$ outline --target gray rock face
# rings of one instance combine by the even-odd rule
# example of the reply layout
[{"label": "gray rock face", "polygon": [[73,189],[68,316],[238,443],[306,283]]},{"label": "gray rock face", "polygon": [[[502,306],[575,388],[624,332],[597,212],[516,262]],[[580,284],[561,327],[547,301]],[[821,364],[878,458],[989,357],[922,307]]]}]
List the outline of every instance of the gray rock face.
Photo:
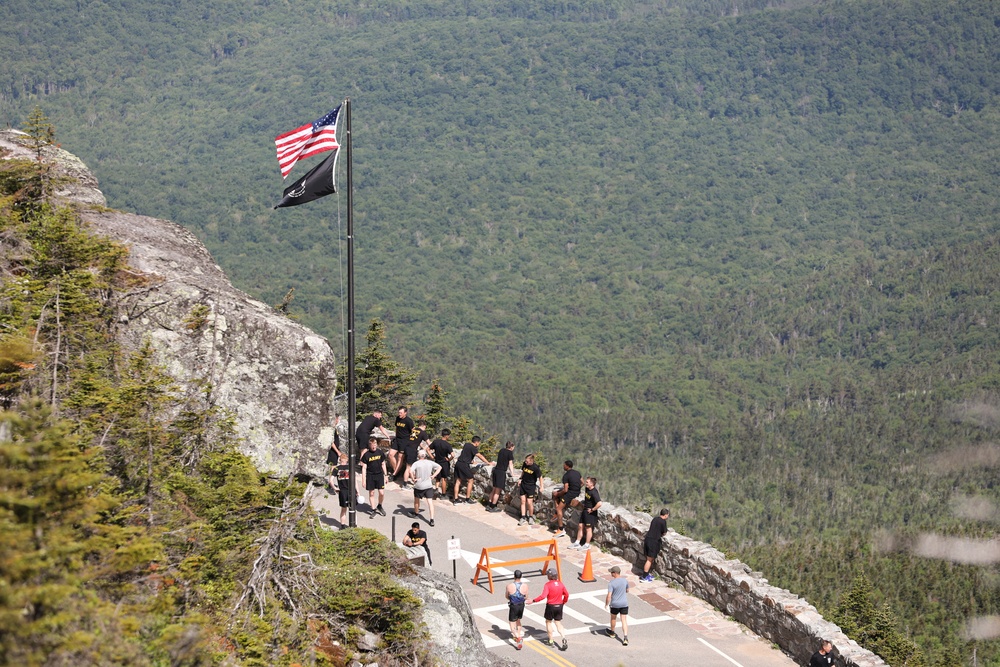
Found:
[{"label": "gray rock face", "polygon": [[[260,470],[283,476],[300,473],[323,476],[326,451],[333,436],[333,396],[336,390],[335,359],[327,340],[233,287],[201,242],[186,229],[169,221],[103,209],[105,201],[92,174],[78,158],[58,148],[45,148],[45,157],[55,162],[58,173],[72,178],[56,193],[59,200],[80,207],[82,217],[97,232],[129,247],[131,267],[141,273],[146,285],[123,300],[119,316],[120,340],[133,349],[149,339],[157,352],[158,360],[188,394],[210,385],[210,401],[234,417],[241,450],[253,459]],[[0,131],[0,145],[14,157],[34,158],[22,132]]]},{"label": "gray rock face", "polygon": [[434,655],[441,667],[500,667],[516,664],[489,653],[482,642],[468,601],[457,582],[444,574],[418,566],[416,575],[401,582],[422,600],[422,617],[434,648]]}]

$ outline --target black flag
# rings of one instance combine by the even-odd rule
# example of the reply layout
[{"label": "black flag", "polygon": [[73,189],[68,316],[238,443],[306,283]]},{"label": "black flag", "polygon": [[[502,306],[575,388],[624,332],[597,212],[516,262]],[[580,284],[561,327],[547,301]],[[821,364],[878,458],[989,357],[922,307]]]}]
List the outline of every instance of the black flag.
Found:
[{"label": "black flag", "polygon": [[283,199],[273,208],[297,206],[337,192],[334,179],[336,158],[340,150],[335,150],[319,164],[283,191]]}]

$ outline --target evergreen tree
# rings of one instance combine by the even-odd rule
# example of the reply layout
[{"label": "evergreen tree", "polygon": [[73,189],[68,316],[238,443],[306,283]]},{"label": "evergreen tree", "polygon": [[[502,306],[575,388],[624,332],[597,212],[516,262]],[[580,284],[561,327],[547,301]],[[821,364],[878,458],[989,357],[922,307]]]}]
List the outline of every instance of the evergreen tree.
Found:
[{"label": "evergreen tree", "polygon": [[438,433],[446,418],[447,405],[446,401],[447,394],[436,378],[432,383],[428,394],[425,400],[426,409],[425,420],[429,430],[433,433]]},{"label": "evergreen tree", "polygon": [[866,575],[861,574],[854,579],[850,591],[843,596],[831,619],[850,637],[861,645],[877,654],[893,667],[923,667],[926,663],[922,653],[915,644],[899,632],[895,616],[887,603],[878,606],[875,599],[875,593],[869,580]]},{"label": "evergreen tree", "polygon": [[[389,356],[385,348],[385,326],[379,319],[373,319],[367,333],[365,350],[356,355],[355,368],[355,391],[358,414],[367,414],[377,409],[388,410],[397,405],[404,405],[412,396],[412,388],[417,375]],[[346,392],[346,366],[342,366],[338,373],[338,392]]]}]

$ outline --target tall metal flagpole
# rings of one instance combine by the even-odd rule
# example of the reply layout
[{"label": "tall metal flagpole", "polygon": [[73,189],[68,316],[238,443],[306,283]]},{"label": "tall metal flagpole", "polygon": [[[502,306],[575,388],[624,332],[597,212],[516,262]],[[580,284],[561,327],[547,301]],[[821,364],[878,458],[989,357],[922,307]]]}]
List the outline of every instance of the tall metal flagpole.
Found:
[{"label": "tall metal flagpole", "polygon": [[358,446],[355,437],[356,417],[355,370],[355,321],[353,244],[354,238],[352,197],[353,193],[352,172],[352,145],[350,101],[348,97],[344,102],[345,120],[346,169],[347,185],[346,199],[347,207],[347,307],[348,312],[347,331],[347,369],[348,415],[349,433],[348,437],[350,481],[349,486],[350,499],[349,508],[349,527],[356,527],[357,503],[356,474],[356,461]]}]

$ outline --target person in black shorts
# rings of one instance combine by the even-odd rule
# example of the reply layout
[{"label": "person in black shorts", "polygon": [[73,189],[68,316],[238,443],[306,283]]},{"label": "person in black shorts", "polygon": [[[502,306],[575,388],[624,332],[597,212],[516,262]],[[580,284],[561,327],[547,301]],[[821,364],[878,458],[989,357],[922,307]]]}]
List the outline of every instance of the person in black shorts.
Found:
[{"label": "person in black shorts", "polygon": [[522,573],[519,569],[514,571],[514,581],[507,585],[505,595],[509,606],[508,619],[513,640],[517,650],[521,650],[523,645],[523,630],[522,621],[528,590],[528,584],[522,581]]},{"label": "person in black shorts", "polygon": [[464,502],[469,503],[475,502],[471,499],[474,480],[474,473],[472,467],[473,461],[477,459],[486,464],[491,464],[486,457],[479,453],[479,444],[482,439],[478,436],[474,436],[470,442],[464,445],[455,467],[455,478],[453,504],[463,502],[459,498],[459,490],[462,481],[466,482],[466,496]]},{"label": "person in black shorts", "polygon": [[336,475],[338,498],[338,502],[341,509],[340,516],[341,529],[347,527],[348,511],[350,504],[350,477],[351,473],[349,465],[348,455],[342,452],[339,457],[339,462],[336,468]]},{"label": "person in black shorts", "polygon": [[402,480],[402,488],[407,488],[407,481],[410,477],[410,470],[412,466],[417,460],[418,451],[422,449],[423,442],[426,435],[426,421],[420,420],[417,427],[411,433],[409,437],[404,444],[397,470],[405,467]]},{"label": "person in black shorts", "polygon": [[593,477],[587,477],[585,482],[584,501],[577,533],[577,540],[568,547],[572,549],[589,549],[594,527],[598,524],[598,510],[601,504],[601,500],[597,486],[597,479]]},{"label": "person in black shorts", "polygon": [[556,516],[556,524],[554,528],[555,537],[565,536],[564,525],[564,511],[579,495],[582,485],[582,475],[573,469],[574,464],[572,460],[566,460],[563,465],[564,471],[561,488],[553,491],[552,495]]},{"label": "person in black shorts", "polygon": [[440,438],[433,440],[430,447],[435,463],[441,466],[441,470],[435,478],[440,487],[440,493],[441,497],[447,497],[448,493],[447,489],[448,479],[451,475],[451,461],[454,457],[453,448],[449,441],[451,433],[449,429],[442,429]]},{"label": "person in black shorts", "polygon": [[497,461],[491,474],[492,489],[486,510],[490,512],[499,512],[504,511],[498,505],[500,497],[504,490],[508,474],[513,474],[513,462],[514,458],[513,451],[515,446],[513,442],[507,441],[505,447],[497,454]]},{"label": "person in black shorts", "polygon": [[[377,439],[373,435],[369,440],[368,449],[361,455],[360,460],[362,467],[362,477],[369,495],[369,504],[372,509],[370,514],[373,518],[376,513],[386,516],[385,511],[382,506],[385,494],[384,488],[387,471],[386,455],[378,448]],[[378,492],[378,503],[374,501]]]},{"label": "person in black shorts", "polygon": [[535,454],[528,454],[522,464],[519,486],[520,492],[520,516],[518,525],[522,525],[526,521],[532,526],[534,522],[534,499],[542,490],[541,469],[535,462]]},{"label": "person in black shorts", "polygon": [[399,406],[398,413],[395,423],[395,436],[391,441],[388,453],[388,458],[389,468],[392,472],[393,477],[398,477],[403,466],[403,458],[401,455],[404,451],[405,447],[411,436],[414,428],[414,423],[412,419],[408,417],[408,408],[405,406]]},{"label": "person in black shorts", "polygon": [[650,526],[644,538],[643,549],[645,560],[643,571],[643,575],[640,579],[641,582],[652,582],[654,578],[650,570],[661,549],[662,537],[667,533],[667,520],[670,514],[669,509],[665,508],[660,510],[659,516],[652,519]]}]

